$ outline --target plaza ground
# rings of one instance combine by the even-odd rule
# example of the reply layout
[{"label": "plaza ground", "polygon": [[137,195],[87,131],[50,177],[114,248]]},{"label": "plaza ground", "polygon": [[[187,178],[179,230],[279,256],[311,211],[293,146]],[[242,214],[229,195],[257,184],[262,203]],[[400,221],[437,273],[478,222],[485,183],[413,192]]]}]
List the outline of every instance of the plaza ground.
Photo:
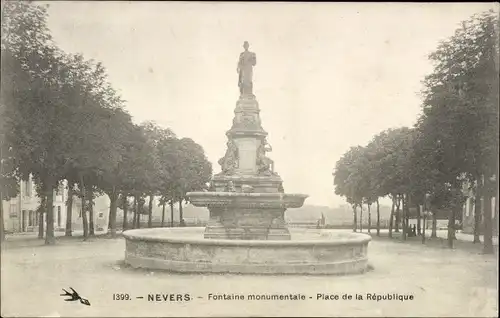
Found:
[{"label": "plaza ground", "polygon": [[[375,238],[369,245],[369,259],[374,269],[363,275],[341,276],[259,276],[237,275],[192,275],[132,269],[123,264],[125,244],[123,237],[114,239],[98,237],[83,242],[81,237],[59,238],[57,246],[44,246],[42,240],[37,240],[35,235],[11,236],[2,245],[1,289],[2,317],[21,316],[51,316],[55,317],[94,316],[266,316],[426,316],[448,317],[496,316],[498,307],[497,260],[495,255],[482,255],[478,244],[468,248],[447,249],[442,243],[426,246],[421,245],[415,240],[403,243],[385,238]],[[306,294],[306,300],[217,300],[208,300],[208,294],[291,294]],[[178,302],[148,302],[148,294],[190,294],[193,300]],[[91,302],[91,306],[85,306],[77,302],[65,302],[59,294],[71,286]],[[413,301],[386,300],[378,301],[366,299],[366,293],[413,295]],[[352,294],[353,300],[315,300],[319,293],[334,295]],[[113,300],[113,293],[129,293],[133,300]],[[356,294],[363,294],[363,300],[354,300]],[[466,241],[468,237],[458,236],[459,241]],[[145,299],[135,299],[139,295]]]}]

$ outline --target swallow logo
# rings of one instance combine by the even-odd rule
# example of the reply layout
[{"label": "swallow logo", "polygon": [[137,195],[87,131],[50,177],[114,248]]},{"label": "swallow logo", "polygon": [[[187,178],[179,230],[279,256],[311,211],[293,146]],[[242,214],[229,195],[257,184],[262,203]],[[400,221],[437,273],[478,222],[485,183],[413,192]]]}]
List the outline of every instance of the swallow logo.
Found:
[{"label": "swallow logo", "polygon": [[64,297],[67,296],[71,297],[64,300],[66,301],[74,301],[79,300],[81,304],[83,304],[89,306],[90,306],[90,302],[86,299],[82,298],[71,286],[70,288],[72,291],[72,293],[69,292],[64,289],[62,289],[65,293],[59,295]]}]

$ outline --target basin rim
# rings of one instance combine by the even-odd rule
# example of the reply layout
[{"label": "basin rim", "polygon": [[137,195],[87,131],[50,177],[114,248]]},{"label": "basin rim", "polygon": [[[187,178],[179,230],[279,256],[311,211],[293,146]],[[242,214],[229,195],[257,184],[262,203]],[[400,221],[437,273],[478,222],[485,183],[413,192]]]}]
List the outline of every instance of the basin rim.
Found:
[{"label": "basin rim", "polygon": [[[239,246],[262,247],[299,247],[330,246],[353,245],[367,244],[373,239],[369,235],[361,233],[348,233],[352,238],[327,237],[323,240],[236,240],[210,239],[198,238],[176,238],[171,236],[167,237],[160,237],[147,235],[147,231],[157,231],[160,229],[156,228],[157,229],[135,229],[124,231],[123,235],[127,240],[170,243],[179,244],[201,245],[224,246]],[[160,230],[175,235],[175,232],[180,232],[187,228],[164,228]]]},{"label": "basin rim", "polygon": [[252,197],[255,198],[271,199],[275,198],[284,199],[305,199],[310,196],[306,194],[298,194],[276,193],[254,193],[232,192],[218,192],[214,191],[212,192],[187,192],[185,196],[192,197],[199,197],[197,198],[208,197],[212,198],[215,197],[248,198]]}]

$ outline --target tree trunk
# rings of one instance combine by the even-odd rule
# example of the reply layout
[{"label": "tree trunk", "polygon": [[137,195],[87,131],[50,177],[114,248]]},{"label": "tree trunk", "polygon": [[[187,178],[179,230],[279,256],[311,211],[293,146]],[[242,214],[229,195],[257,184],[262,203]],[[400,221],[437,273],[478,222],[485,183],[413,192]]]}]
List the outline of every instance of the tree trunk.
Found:
[{"label": "tree trunk", "polygon": [[84,196],[83,195],[81,199],[82,209],[82,219],[83,231],[84,241],[89,235],[88,231],[89,229],[88,218],[87,211],[86,200]]},{"label": "tree trunk", "polygon": [[488,184],[484,197],[484,205],[483,214],[484,222],[483,220],[484,228],[484,232],[483,241],[484,239],[483,252],[485,254],[493,254],[494,250],[493,248],[492,235],[492,206],[491,201],[493,196],[493,192],[491,188],[494,187],[489,180],[487,180]]},{"label": "tree trunk", "polygon": [[[0,242],[4,242],[5,238],[4,222],[3,199],[2,186],[0,183]],[[0,145],[0,177],[4,176],[3,175],[3,164],[2,160],[3,156],[2,157],[3,139]]]},{"label": "tree trunk", "polygon": [[498,160],[496,163],[497,170],[496,168],[495,178],[494,185],[495,183],[494,192],[494,235],[498,236],[499,224],[499,208],[498,204],[499,194],[499,169]]},{"label": "tree trunk", "polygon": [[56,182],[51,177],[47,178],[45,183],[47,188],[46,194],[47,198],[47,203],[46,201],[47,207],[47,220],[45,242],[46,245],[51,245],[55,244],[54,227],[54,213],[53,209],[54,191],[55,186]]},{"label": "tree trunk", "polygon": [[424,222],[422,229],[422,244],[425,244],[426,236],[425,229],[426,231],[426,211],[424,211],[423,218],[423,224]]},{"label": "tree trunk", "polygon": [[122,228],[122,232],[126,230],[127,230],[128,226],[127,214],[128,212],[128,195],[124,194],[122,194],[123,196],[123,219]]},{"label": "tree trunk", "polygon": [[165,213],[166,203],[167,202],[163,201],[162,206],[162,212],[161,227],[164,227]]},{"label": "tree trunk", "polygon": [[417,210],[417,235],[421,235],[421,211],[420,204],[417,204],[416,208]]},{"label": "tree trunk", "polygon": [[148,212],[148,228],[152,228],[152,219],[153,201],[153,195],[150,195],[149,199]]},{"label": "tree trunk", "polygon": [[74,190],[73,192],[74,184],[72,183],[68,183],[68,197],[66,202],[67,210],[66,222],[65,235],[69,237],[72,236],[72,214],[73,200],[73,196]]},{"label": "tree trunk", "polygon": [[174,227],[174,203],[173,198],[169,203],[171,212],[171,216],[170,225],[172,227]]},{"label": "tree trunk", "polygon": [[179,202],[179,219],[180,225],[181,227],[185,225],[183,218],[183,212],[182,199],[180,199]]},{"label": "tree trunk", "polygon": [[[3,196],[1,186],[0,187],[0,242],[3,242],[5,239],[4,223],[3,208]],[[0,173],[1,175],[1,170]],[[1,155],[0,157],[1,159]]]},{"label": "tree trunk", "polygon": [[136,228],[138,228],[138,217],[139,219],[138,212],[138,208],[137,195],[135,195],[134,198],[134,206],[133,204],[134,211],[133,226],[134,230]]},{"label": "tree trunk", "polygon": [[94,236],[95,235],[94,220],[94,195],[92,187],[89,187],[89,196],[88,200],[89,208],[89,234],[90,236]]},{"label": "tree trunk", "polygon": [[449,212],[448,217],[448,232],[447,236],[448,242],[448,246],[451,250],[453,247],[453,242],[455,238],[455,212],[456,208],[455,207],[456,203],[456,199],[454,197],[451,209]]},{"label": "tree trunk", "polygon": [[360,232],[362,232],[363,228],[363,206],[361,202],[360,207]]},{"label": "tree trunk", "polygon": [[457,229],[456,220],[457,215],[462,211],[463,206],[462,199],[463,195],[462,190],[462,186],[463,186],[461,182],[457,182],[453,187],[452,191],[453,191],[451,211],[451,215],[449,216],[448,229],[448,247],[453,249],[453,241],[457,239],[456,236]]},{"label": "tree trunk", "polygon": [[357,232],[357,207],[354,203],[352,206],[353,208],[353,232]]},{"label": "tree trunk", "polygon": [[140,228],[141,226],[142,213],[144,209],[144,202],[142,197],[140,197],[140,198],[137,205],[137,228]]},{"label": "tree trunk", "polygon": [[481,243],[480,239],[482,215],[482,204],[481,199],[483,191],[483,186],[482,177],[475,178],[477,183],[475,196],[474,201],[474,230],[473,228],[474,236],[474,243]]},{"label": "tree trunk", "polygon": [[410,226],[410,208],[412,203],[411,199],[411,195],[409,194],[407,194],[406,210],[405,215],[405,224],[407,228],[407,231],[406,234],[408,238],[408,231],[411,231]]},{"label": "tree trunk", "polygon": [[378,197],[376,201],[377,207],[377,226],[376,224],[377,228],[377,234],[375,235],[380,236],[380,215],[379,204],[379,200]]},{"label": "tree trunk", "polygon": [[389,235],[388,233],[389,238],[392,238],[392,233],[394,217],[395,205],[396,205],[395,201],[397,200],[394,195],[392,198],[392,206],[389,221],[388,228],[389,226]]},{"label": "tree trunk", "polygon": [[407,238],[407,226],[408,226],[406,221],[407,221],[406,215],[408,202],[407,201],[407,195],[403,194],[401,195],[402,199],[402,219],[401,217],[402,225],[401,223],[402,230],[402,234],[401,236],[402,240],[406,240]]},{"label": "tree trunk", "polygon": [[498,230],[499,232],[499,213],[498,198],[498,191],[497,189],[497,193],[494,199],[494,220],[493,224],[494,226],[493,230],[493,234],[497,236],[499,235]]},{"label": "tree trunk", "polygon": [[436,211],[432,213],[432,218],[433,216],[432,223],[432,227],[431,238],[437,238],[437,211]]},{"label": "tree trunk", "polygon": [[85,241],[88,236],[88,227],[87,210],[86,203],[85,190],[84,178],[82,174],[80,182],[81,186],[81,207],[82,217],[83,233],[84,239]]},{"label": "tree trunk", "polygon": [[401,198],[398,194],[396,197],[396,207],[395,224],[395,230],[394,232],[398,233],[401,221],[401,215],[400,210],[401,202]]},{"label": "tree trunk", "polygon": [[371,204],[372,203],[368,204],[368,233],[371,233]]},{"label": "tree trunk", "polygon": [[46,209],[46,197],[44,192],[41,196],[40,208],[39,215],[39,228],[38,237],[39,239],[43,239],[44,237],[44,216]]},{"label": "tree trunk", "polygon": [[463,213],[462,208],[463,210],[463,208],[462,204],[459,204],[459,202],[457,202],[454,207],[454,226],[454,230],[452,233],[453,239],[456,240],[457,240],[456,234],[459,229],[459,227],[456,223],[457,219],[457,216],[461,213]]},{"label": "tree trunk", "polygon": [[45,211],[40,211],[39,220],[39,228],[38,237],[39,239],[43,239],[44,237],[44,225],[45,221],[44,214],[45,216]]},{"label": "tree trunk", "polygon": [[110,202],[109,220],[109,224],[108,228],[112,237],[116,237],[116,223],[118,198],[118,194],[115,187],[113,186],[111,193],[109,194]]}]

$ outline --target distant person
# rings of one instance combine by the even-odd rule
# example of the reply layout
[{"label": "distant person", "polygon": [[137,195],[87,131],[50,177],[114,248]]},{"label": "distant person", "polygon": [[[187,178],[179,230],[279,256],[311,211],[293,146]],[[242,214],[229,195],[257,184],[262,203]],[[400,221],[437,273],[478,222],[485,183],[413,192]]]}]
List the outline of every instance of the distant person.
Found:
[{"label": "distant person", "polygon": [[180,223],[180,227],[185,227],[185,223],[184,219],[181,219]]}]

